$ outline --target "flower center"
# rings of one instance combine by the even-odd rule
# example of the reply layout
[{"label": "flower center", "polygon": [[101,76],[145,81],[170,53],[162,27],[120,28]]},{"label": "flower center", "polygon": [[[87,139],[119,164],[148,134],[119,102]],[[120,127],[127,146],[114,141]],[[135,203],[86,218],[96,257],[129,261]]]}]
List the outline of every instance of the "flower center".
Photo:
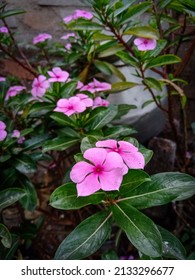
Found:
[{"label": "flower center", "polygon": [[98,165],[94,167],[94,173],[99,174],[101,174],[103,170],[103,167],[100,165]]}]

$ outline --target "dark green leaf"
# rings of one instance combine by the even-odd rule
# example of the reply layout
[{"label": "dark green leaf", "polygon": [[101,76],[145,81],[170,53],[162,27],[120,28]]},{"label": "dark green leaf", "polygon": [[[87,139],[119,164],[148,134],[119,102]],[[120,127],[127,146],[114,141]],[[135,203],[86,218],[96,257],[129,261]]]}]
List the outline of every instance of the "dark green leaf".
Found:
[{"label": "dark green leaf", "polygon": [[29,211],[34,211],[36,208],[38,201],[37,197],[37,193],[35,187],[32,183],[26,176],[20,175],[19,179],[18,180],[18,186],[25,190],[26,195],[20,199],[20,203],[21,203],[23,207]]},{"label": "dark green leaf", "polygon": [[186,253],[185,249],[179,240],[171,233],[165,229],[159,226],[158,227],[158,228],[162,237],[163,245],[163,256],[166,258],[170,259],[170,258],[182,260],[186,259]]},{"label": "dark green leaf", "polygon": [[27,174],[27,173],[31,173],[35,172],[37,168],[36,169],[36,165],[34,161],[29,155],[25,154],[21,154],[19,155],[15,158],[13,159],[12,164],[16,169],[22,173]]},{"label": "dark green leaf", "polygon": [[115,251],[113,250],[109,250],[111,251],[108,251],[102,254],[101,259],[104,260],[119,260],[119,258]]},{"label": "dark green leaf", "polygon": [[188,258],[188,260],[195,260],[195,252],[194,252],[191,254],[190,255]]},{"label": "dark green leaf", "polygon": [[133,19],[134,19],[139,16],[145,12],[150,8],[151,4],[152,3],[144,1],[144,3],[140,3],[135,5],[132,5],[126,12],[123,16],[122,19],[121,24],[123,24]]},{"label": "dark green leaf", "polygon": [[77,260],[85,258],[89,256],[98,250],[109,236],[111,231],[110,216],[110,212],[104,211],[96,214],[88,218],[79,224],[71,233],[60,245],[58,248],[54,258],[58,260]]},{"label": "dark green leaf", "polygon": [[128,136],[137,132],[136,131],[134,128],[122,126],[114,126],[112,127],[106,128],[104,131],[104,139],[118,139],[120,137]]},{"label": "dark green leaf", "polygon": [[114,55],[119,51],[120,51],[124,49],[124,46],[119,44],[117,45],[109,48],[104,51],[100,52],[98,56],[100,58],[106,57]]},{"label": "dark green leaf", "polygon": [[145,165],[150,161],[154,153],[153,152],[153,151],[146,148],[142,146],[139,148],[139,153],[140,151],[143,155],[145,159]]},{"label": "dark green leaf", "polygon": [[62,125],[69,126],[74,126],[74,123],[71,118],[70,118],[64,114],[60,112],[56,112],[52,114],[51,117],[53,119],[57,122]]},{"label": "dark green leaf", "polygon": [[1,171],[1,177],[2,175],[0,182],[0,186],[2,187],[6,186],[7,187],[5,188],[10,187],[13,185],[17,178],[17,172],[15,168],[11,167],[6,169],[5,169]]},{"label": "dark green leaf", "polygon": [[108,66],[106,62],[98,60],[94,60],[94,64],[97,69],[106,75],[111,75],[112,73],[112,72]]},{"label": "dark green leaf", "polygon": [[174,200],[183,200],[188,198],[195,194],[195,179],[189,175],[183,173],[175,172],[167,172],[163,173],[156,174],[151,176],[151,182],[146,182],[141,185],[137,188],[129,192],[125,199],[132,205],[137,208],[142,209],[155,206],[166,204]]},{"label": "dark green leaf", "polygon": [[85,126],[88,130],[94,130],[99,129],[110,123],[113,120],[117,113],[117,107],[113,105],[110,106],[106,108],[104,107],[94,109],[90,115],[88,120]]},{"label": "dark green leaf", "polygon": [[0,211],[5,208],[13,204],[19,200],[26,195],[25,191],[21,189],[17,188],[7,188],[7,189],[0,191]]},{"label": "dark green leaf", "polygon": [[118,83],[113,83],[112,86],[112,88],[106,92],[109,93],[117,93],[121,91],[123,91],[127,89],[132,88],[138,85],[139,85],[139,84],[132,82],[116,82]]},{"label": "dark green leaf", "polygon": [[24,146],[23,151],[29,150],[33,151],[31,150],[41,147],[45,141],[49,139],[49,135],[47,134],[43,134],[41,135],[35,136],[29,139],[24,142]]},{"label": "dark green leaf", "polygon": [[53,110],[55,107],[55,105],[48,102],[37,102],[33,104],[32,104],[31,108],[30,106],[29,114],[33,114],[32,115],[35,113],[44,114],[48,112],[53,111]]},{"label": "dark green leaf", "polygon": [[159,257],[162,253],[162,243],[161,236],[156,225],[146,216],[133,207],[127,202],[122,202],[118,204],[113,204],[111,207],[112,212],[117,224],[124,230],[128,238],[135,247],[140,251],[149,256],[154,257]]},{"label": "dark green leaf", "polygon": [[77,139],[70,137],[56,137],[55,139],[49,140],[44,144],[43,148],[43,152],[46,152],[52,150],[62,151],[73,146],[78,143],[79,143],[79,139]]},{"label": "dark green leaf", "polygon": [[96,192],[95,194],[85,197],[78,197],[76,189],[76,185],[73,183],[67,183],[59,187],[51,194],[50,199],[50,205],[55,208],[65,210],[79,209],[87,205],[92,204],[97,204],[101,202],[101,201],[105,199],[105,193],[103,192]]},{"label": "dark green leaf", "polygon": [[71,30],[85,30],[83,31],[90,30],[102,30],[102,25],[98,24],[99,23],[92,22],[88,20],[86,20],[82,18],[79,18],[75,21],[73,21],[67,25],[67,28]]},{"label": "dark green leaf", "polygon": [[84,137],[81,142],[80,148],[82,153],[84,153],[87,149],[94,148],[95,146],[95,144],[99,139],[94,136],[86,136],[88,137]]},{"label": "dark green leaf", "polygon": [[146,63],[145,68],[151,68],[160,66],[164,65],[173,64],[181,62],[181,59],[177,56],[170,54],[166,54],[168,55],[162,55],[150,60],[150,62]]},{"label": "dark green leaf", "polygon": [[11,247],[12,241],[11,235],[9,231],[5,225],[1,224],[0,225],[0,235],[1,241],[4,247],[9,248]]},{"label": "dark green leaf", "polygon": [[158,91],[162,91],[162,87],[161,82],[158,82],[160,81],[156,79],[151,77],[148,77],[144,79],[143,82],[145,84],[151,88],[153,88],[157,90]]},{"label": "dark green leaf", "polygon": [[121,118],[123,116],[127,114],[130,110],[138,108],[137,107],[137,106],[129,104],[119,104],[118,107],[118,112],[115,118],[117,120]]},{"label": "dark green leaf", "polygon": [[10,248],[6,248],[2,245],[0,243],[0,259],[3,260],[13,260],[13,257],[18,247],[19,243],[19,237],[17,235],[13,234],[11,236],[12,240],[12,244]]},{"label": "dark green leaf", "polygon": [[1,13],[0,14],[0,19],[5,19],[5,18],[19,14],[25,13],[25,10],[21,9],[11,9],[13,10],[8,10]]},{"label": "dark green leaf", "polygon": [[73,95],[75,91],[77,85],[77,81],[73,81],[69,82],[64,84],[66,85],[61,86],[60,90],[60,94],[61,98],[67,98]]}]

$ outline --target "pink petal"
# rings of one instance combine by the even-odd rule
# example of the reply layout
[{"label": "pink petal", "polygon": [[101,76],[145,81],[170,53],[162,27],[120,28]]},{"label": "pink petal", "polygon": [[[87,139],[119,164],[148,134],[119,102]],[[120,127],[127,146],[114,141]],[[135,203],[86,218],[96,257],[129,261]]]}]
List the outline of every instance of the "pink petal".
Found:
[{"label": "pink petal", "polygon": [[117,142],[116,140],[108,139],[109,140],[105,140],[96,142],[96,147],[106,148],[115,149],[117,148]]},{"label": "pink petal", "polygon": [[68,99],[62,98],[63,99],[59,99],[57,103],[57,107],[63,107],[61,108],[67,107],[69,103]]},{"label": "pink petal", "polygon": [[89,160],[91,162],[95,165],[102,165],[104,162],[106,158],[107,154],[106,150],[105,149],[97,148],[91,148],[87,150],[86,150],[83,155],[85,159]]},{"label": "pink petal", "polygon": [[125,165],[123,161],[123,158],[118,153],[114,152],[109,152],[107,155],[106,159],[103,165],[105,171],[109,171],[120,168],[122,171],[122,173],[123,175],[127,173],[128,172],[128,168]]},{"label": "pink petal", "polygon": [[68,116],[70,116],[75,113],[77,112],[73,109],[66,109],[65,111],[64,109],[64,114]]},{"label": "pink petal", "polygon": [[4,130],[6,127],[5,123],[2,121],[0,121],[0,130]]},{"label": "pink petal", "polygon": [[103,172],[99,177],[101,188],[102,190],[107,191],[117,190],[119,189],[122,182],[123,177],[122,170],[121,168],[116,168],[109,172]]},{"label": "pink petal", "polygon": [[139,152],[134,152],[136,153],[121,153],[121,155],[123,159],[127,166],[131,169],[143,169],[145,164],[145,160],[143,155]]},{"label": "pink petal", "polygon": [[126,141],[120,141],[118,142],[120,149],[122,149],[123,152],[130,152],[134,153],[132,152],[137,152],[138,150],[139,149],[132,144]]},{"label": "pink petal", "polygon": [[98,175],[93,173],[92,173],[86,177],[81,183],[79,183],[76,185],[78,196],[86,196],[90,195],[94,193],[100,189],[100,184],[98,180]]},{"label": "pink petal", "polygon": [[95,168],[90,164],[86,162],[82,161],[77,163],[73,166],[73,167],[70,173],[70,177],[72,181],[76,183],[80,183],[84,180],[87,175],[93,172],[93,168]]},{"label": "pink petal", "polygon": [[4,130],[0,130],[0,141],[2,141],[6,138],[7,134],[8,133]]}]

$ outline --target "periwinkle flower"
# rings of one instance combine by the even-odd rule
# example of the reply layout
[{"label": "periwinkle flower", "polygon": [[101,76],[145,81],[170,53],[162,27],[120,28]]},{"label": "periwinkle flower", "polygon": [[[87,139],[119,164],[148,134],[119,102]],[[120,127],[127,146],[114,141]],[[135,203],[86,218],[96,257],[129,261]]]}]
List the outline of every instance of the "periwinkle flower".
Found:
[{"label": "periwinkle flower", "polygon": [[143,38],[137,38],[134,40],[134,44],[137,46],[138,50],[143,51],[152,50],[156,48],[157,43],[155,39]]}]

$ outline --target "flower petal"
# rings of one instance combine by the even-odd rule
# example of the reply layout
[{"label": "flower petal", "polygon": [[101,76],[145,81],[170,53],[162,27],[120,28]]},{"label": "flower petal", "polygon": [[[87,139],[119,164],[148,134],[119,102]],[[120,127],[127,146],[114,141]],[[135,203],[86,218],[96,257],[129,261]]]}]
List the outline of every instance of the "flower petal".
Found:
[{"label": "flower petal", "polygon": [[117,168],[109,172],[102,172],[102,173],[99,177],[101,188],[102,190],[107,191],[117,190],[119,189],[122,182],[123,177],[122,170],[121,168]]},{"label": "flower petal", "polygon": [[82,161],[77,163],[73,166],[73,167],[70,173],[70,177],[73,182],[78,183],[82,182],[89,173],[93,172],[93,166],[90,164],[86,162]]},{"label": "flower petal", "polygon": [[86,196],[90,195],[94,193],[100,189],[100,184],[98,180],[98,175],[93,173],[92,173],[86,177],[85,178],[81,183],[79,183],[76,185],[78,196]]},{"label": "flower petal", "polygon": [[138,150],[138,148],[132,144],[126,141],[120,141],[118,142],[120,149],[124,152],[130,152],[134,153],[132,152],[137,152]]},{"label": "flower petal", "polygon": [[116,140],[108,139],[109,140],[105,140],[96,142],[96,147],[106,148],[115,149],[117,148],[117,142]]},{"label": "flower petal", "polygon": [[139,152],[134,152],[136,153],[122,153],[121,155],[124,161],[129,168],[134,169],[143,169],[145,164],[145,160],[143,155]]},{"label": "flower petal", "polygon": [[106,150],[101,148],[91,148],[87,150],[86,150],[83,156],[84,156],[84,158],[88,160],[94,164],[95,165],[102,165],[104,162],[106,158],[107,154]]},{"label": "flower petal", "polygon": [[106,159],[103,165],[105,171],[110,171],[117,168],[123,169],[124,165],[123,159],[122,158],[118,153],[114,152],[109,152],[111,153],[107,153]]}]

